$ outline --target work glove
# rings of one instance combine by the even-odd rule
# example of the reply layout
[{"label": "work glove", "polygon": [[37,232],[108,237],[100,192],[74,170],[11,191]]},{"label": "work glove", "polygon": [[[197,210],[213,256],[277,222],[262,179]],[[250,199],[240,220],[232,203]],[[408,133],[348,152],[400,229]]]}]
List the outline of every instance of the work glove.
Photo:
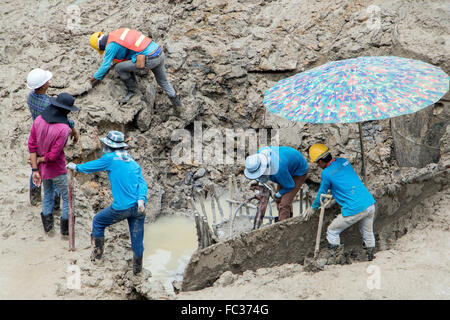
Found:
[{"label": "work glove", "polygon": [[66,168],[76,171],[76,164],[75,164],[72,162],[71,162],[67,164],[66,167]]},{"label": "work glove", "polygon": [[302,214],[304,215],[302,215],[305,221],[309,220],[309,218],[315,214],[317,210],[311,207],[310,207]]},{"label": "work glove", "polygon": [[144,213],[145,211],[145,205],[144,200],[138,200],[138,212],[140,213]]}]

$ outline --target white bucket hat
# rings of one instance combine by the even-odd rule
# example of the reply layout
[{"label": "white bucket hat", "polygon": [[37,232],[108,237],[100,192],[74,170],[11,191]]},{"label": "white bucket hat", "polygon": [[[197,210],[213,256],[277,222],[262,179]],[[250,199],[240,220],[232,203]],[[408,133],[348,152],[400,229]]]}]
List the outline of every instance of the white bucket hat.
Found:
[{"label": "white bucket hat", "polygon": [[53,74],[49,71],[38,68],[37,68],[35,69],[34,69],[30,72],[29,73],[27,77],[27,87],[30,89],[37,89],[41,87],[52,78]]},{"label": "white bucket hat", "polygon": [[249,179],[256,179],[260,177],[268,171],[270,162],[270,159],[268,159],[267,155],[263,153],[258,153],[247,157],[245,163],[244,175]]}]

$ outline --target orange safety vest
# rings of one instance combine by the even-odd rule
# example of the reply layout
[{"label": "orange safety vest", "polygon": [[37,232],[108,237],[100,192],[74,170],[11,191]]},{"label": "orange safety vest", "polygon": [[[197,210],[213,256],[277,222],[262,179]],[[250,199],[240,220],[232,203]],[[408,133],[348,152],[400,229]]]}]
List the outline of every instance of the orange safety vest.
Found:
[{"label": "orange safety vest", "polygon": [[133,51],[139,52],[144,50],[151,43],[152,39],[143,35],[143,34],[138,31],[126,28],[120,28],[109,33],[107,43],[114,42],[124,47]]},{"label": "orange safety vest", "polygon": [[[134,30],[126,28],[120,28],[113,31],[108,34],[107,44],[114,42],[130,50],[138,52],[143,51],[151,43],[152,39],[143,35],[141,32]],[[117,62],[125,61],[126,59],[121,60],[113,59]]]}]

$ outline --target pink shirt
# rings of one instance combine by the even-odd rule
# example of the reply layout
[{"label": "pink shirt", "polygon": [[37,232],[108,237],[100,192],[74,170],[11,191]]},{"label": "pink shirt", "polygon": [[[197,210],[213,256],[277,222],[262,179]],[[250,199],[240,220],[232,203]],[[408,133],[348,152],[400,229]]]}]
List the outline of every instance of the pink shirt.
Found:
[{"label": "pink shirt", "polygon": [[67,174],[64,148],[71,130],[68,125],[60,123],[55,123],[49,124],[39,115],[33,123],[28,142],[28,148],[30,153],[36,152],[39,157],[44,156],[45,162],[39,164],[39,171],[42,179],[51,179],[60,175]]}]

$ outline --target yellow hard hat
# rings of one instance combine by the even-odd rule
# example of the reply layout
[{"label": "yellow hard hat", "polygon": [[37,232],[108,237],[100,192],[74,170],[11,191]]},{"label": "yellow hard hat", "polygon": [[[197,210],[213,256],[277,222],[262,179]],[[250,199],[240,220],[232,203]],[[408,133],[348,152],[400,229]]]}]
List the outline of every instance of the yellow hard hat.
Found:
[{"label": "yellow hard hat", "polygon": [[93,33],[90,37],[90,41],[89,39],[90,44],[94,49],[98,51],[101,56],[104,52],[103,50],[99,50],[98,43],[98,38],[104,33],[100,32],[95,32],[97,33]]},{"label": "yellow hard hat", "polygon": [[313,144],[309,149],[309,155],[312,162],[316,162],[325,156],[329,154],[329,149],[326,145],[322,144]]}]

